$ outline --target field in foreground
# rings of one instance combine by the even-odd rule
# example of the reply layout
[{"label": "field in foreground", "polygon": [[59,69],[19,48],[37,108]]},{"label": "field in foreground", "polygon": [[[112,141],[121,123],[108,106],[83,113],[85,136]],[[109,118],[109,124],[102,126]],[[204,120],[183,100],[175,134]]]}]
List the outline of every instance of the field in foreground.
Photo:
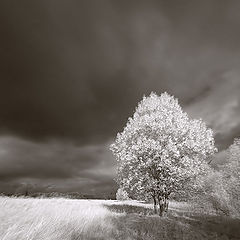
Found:
[{"label": "field in foreground", "polygon": [[170,203],[170,210],[168,216],[161,218],[152,214],[152,210],[151,205],[140,203],[133,201],[122,202],[110,200],[79,200],[57,199],[30,199],[10,198],[0,197],[0,240],[66,240],[111,239],[128,240],[132,239],[141,240],[181,239],[185,240],[202,239],[226,240],[230,239],[235,240],[240,239],[240,220],[216,216],[190,212],[186,205],[178,203]]}]

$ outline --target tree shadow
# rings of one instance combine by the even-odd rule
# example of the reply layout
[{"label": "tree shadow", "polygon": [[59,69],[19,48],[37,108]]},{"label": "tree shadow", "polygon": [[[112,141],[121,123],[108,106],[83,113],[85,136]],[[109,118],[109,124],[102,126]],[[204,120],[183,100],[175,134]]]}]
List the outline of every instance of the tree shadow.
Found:
[{"label": "tree shadow", "polygon": [[176,239],[216,239],[229,240],[227,239],[235,240],[240,239],[240,219],[236,219],[228,217],[206,215],[183,211],[174,209],[170,209],[166,217],[160,217],[154,213],[153,209],[142,206],[133,206],[125,204],[121,205],[105,205],[110,211],[120,213],[127,213],[112,220],[117,230],[119,239],[121,239],[132,237],[131,239]]},{"label": "tree shadow", "polygon": [[119,204],[114,204],[112,205],[104,205],[107,209],[113,212],[121,213],[134,214],[146,215],[150,215],[154,214],[154,213],[153,209],[144,207],[145,206],[136,206],[125,204],[117,205]]}]

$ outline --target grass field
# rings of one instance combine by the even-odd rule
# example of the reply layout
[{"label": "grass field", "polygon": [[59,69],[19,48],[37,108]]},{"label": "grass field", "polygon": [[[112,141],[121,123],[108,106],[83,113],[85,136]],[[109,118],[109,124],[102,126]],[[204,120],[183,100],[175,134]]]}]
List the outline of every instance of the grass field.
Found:
[{"label": "grass field", "polygon": [[133,239],[140,240],[183,239],[181,240],[206,239],[235,240],[240,238],[240,219],[225,218],[213,215],[207,215],[190,212],[186,204],[171,202],[168,216],[161,218],[153,214],[152,205],[133,201],[128,201],[122,202],[111,200],[80,200],[58,199],[48,199],[14,198],[0,197],[0,240],[68,240],[111,239],[128,240]]}]

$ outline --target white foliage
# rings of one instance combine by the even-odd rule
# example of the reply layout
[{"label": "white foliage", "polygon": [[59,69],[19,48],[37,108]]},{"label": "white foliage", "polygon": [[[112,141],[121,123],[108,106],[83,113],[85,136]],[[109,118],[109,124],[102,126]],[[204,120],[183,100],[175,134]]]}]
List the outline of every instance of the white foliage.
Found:
[{"label": "white foliage", "polygon": [[214,141],[212,130],[208,128],[202,120],[189,119],[188,115],[182,111],[177,99],[166,93],[161,94],[161,97],[153,93],[148,97],[144,97],[137,107],[133,117],[128,119],[127,124],[122,133],[118,133],[115,141],[110,148],[117,160],[118,164],[118,171],[117,182],[131,193],[140,198],[148,198],[155,194],[168,194],[182,187],[185,181],[196,175],[203,170],[203,162],[207,157],[215,152]]},{"label": "white foliage", "polygon": [[226,190],[228,193],[230,198],[231,204],[232,207],[235,208],[235,214],[240,215],[240,139],[238,138],[239,139],[235,139],[233,144],[229,147],[228,154],[228,163],[224,167],[221,172],[222,172],[225,186]]},{"label": "white foliage", "polygon": [[224,171],[225,175],[230,178],[234,178],[238,179],[238,183],[240,180],[240,138],[236,138],[234,141],[234,143],[229,147],[228,154],[228,164],[225,166]]},{"label": "white foliage", "polygon": [[121,188],[120,187],[117,191],[116,195],[116,199],[121,201],[125,200],[129,200],[130,199],[127,192],[123,189]]}]

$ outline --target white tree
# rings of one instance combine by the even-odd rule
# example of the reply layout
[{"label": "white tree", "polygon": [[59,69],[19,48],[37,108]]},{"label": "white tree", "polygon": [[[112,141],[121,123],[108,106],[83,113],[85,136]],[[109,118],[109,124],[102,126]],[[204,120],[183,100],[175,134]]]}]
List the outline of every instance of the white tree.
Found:
[{"label": "white tree", "polygon": [[120,188],[119,188],[116,193],[116,199],[121,201],[128,200],[129,200],[128,194],[124,189]]},{"label": "white tree", "polygon": [[240,138],[236,138],[231,146],[229,147],[228,152],[228,162],[224,167],[221,172],[222,172],[225,185],[225,188],[228,193],[230,197],[231,205],[234,209],[235,213],[239,215],[240,213]]},{"label": "white tree", "polygon": [[183,112],[178,102],[178,100],[166,93],[161,94],[161,97],[152,92],[149,97],[143,97],[143,99],[138,105],[132,118],[129,118],[126,126],[122,132],[117,134],[116,140],[110,147],[117,160],[117,183],[121,186],[129,193],[129,196],[133,196],[138,199],[153,199],[155,212],[157,211],[157,202],[159,205],[159,212],[161,216],[168,207],[168,199],[170,194],[183,188],[184,184],[203,170],[204,160],[216,151],[212,130],[207,128],[205,124],[202,120],[191,120],[186,113]]},{"label": "white tree", "polygon": [[235,138],[233,144],[229,147],[228,152],[228,162],[224,168],[224,172],[228,178],[234,178],[240,180],[240,138]]}]

